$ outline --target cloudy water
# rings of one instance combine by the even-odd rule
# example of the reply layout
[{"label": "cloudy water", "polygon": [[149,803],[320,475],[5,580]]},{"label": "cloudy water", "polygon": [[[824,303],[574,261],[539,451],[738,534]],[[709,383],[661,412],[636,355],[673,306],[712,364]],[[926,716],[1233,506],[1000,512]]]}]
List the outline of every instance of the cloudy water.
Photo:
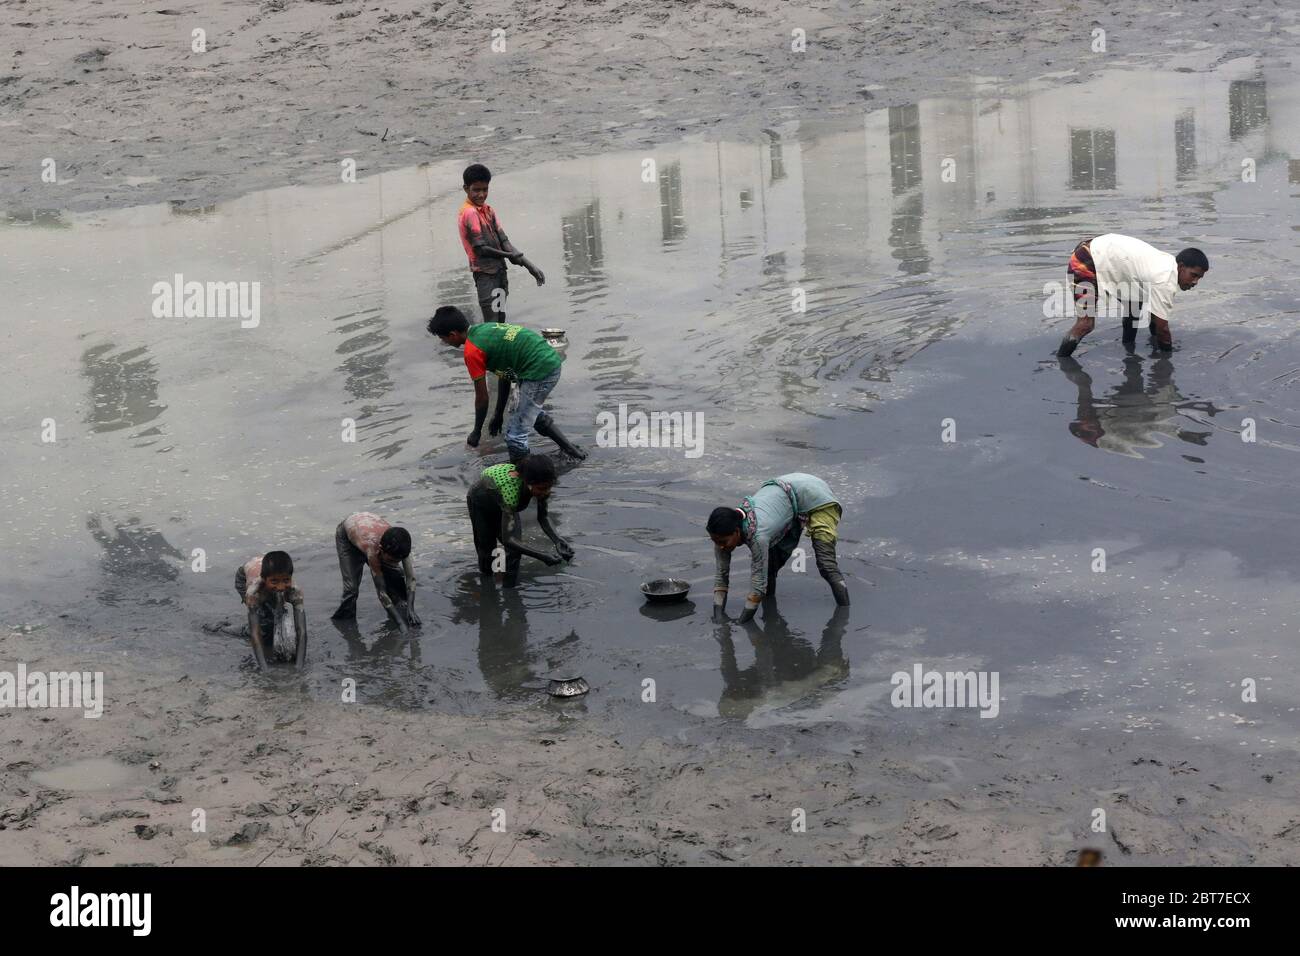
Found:
[{"label": "cloudy water", "polygon": [[[473,394],[460,357],[423,329],[438,304],[478,312],[456,225],[460,176],[466,157],[325,187],[277,189],[202,209],[178,203],[83,215],[12,209],[0,220],[6,368],[3,378],[4,624],[59,628],[76,654],[162,657],[217,682],[260,681],[336,700],[342,678],[356,677],[363,703],[466,712],[529,707],[636,730],[804,724],[843,733],[934,734],[1044,720],[1106,732],[1179,733],[1257,750],[1298,744],[1294,474],[1300,461],[1300,345],[1296,341],[1300,155],[1300,90],[1291,71],[1241,57],[1209,73],[1121,73],[1035,92],[972,81],[951,97],[834,120],[790,120],[742,142],[690,142],[496,172],[490,198],[514,242],[548,274],[544,288],[512,268],[509,320],[567,330],[567,360],[548,410],[592,457],[563,473],[551,514],[578,557],[555,571],[527,558],[517,592],[479,583],[464,495],[483,467],[505,457],[499,437],[468,450]],[[839,614],[813,563],[781,574],[776,605],[755,630],[709,624],[713,559],[704,518],[788,470],[822,475],[845,506],[839,551],[854,605]],[[1177,297],[1172,356],[1123,350],[1116,322],[1104,323],[1067,364],[1051,357],[1070,320],[1045,315],[1045,285],[1061,282],[1075,242],[1109,230],[1135,235],[1171,252],[1196,244],[1213,266],[1199,288]],[[423,629],[409,641],[389,628],[366,580],[355,627],[328,621],[341,591],[332,535],[341,518],[368,509],[412,531]],[[307,602],[311,666],[305,675],[252,675],[232,576],[242,562],[275,547],[291,552]],[[922,668],[998,673],[998,715],[892,708],[891,675]],[[689,415],[697,447],[598,447],[597,416],[621,410]],[[188,281],[251,284],[218,317],[155,317],[155,284]],[[670,575],[692,582],[688,605],[645,606],[638,583]],[[594,689],[583,699],[552,704],[546,680],[582,674]],[[734,561],[731,612],[739,612],[749,557]],[[1123,101],[1124,111],[1088,127],[1091,105]],[[1258,703],[1242,703],[1244,679],[1257,683]],[[641,702],[649,678],[659,706]]]}]

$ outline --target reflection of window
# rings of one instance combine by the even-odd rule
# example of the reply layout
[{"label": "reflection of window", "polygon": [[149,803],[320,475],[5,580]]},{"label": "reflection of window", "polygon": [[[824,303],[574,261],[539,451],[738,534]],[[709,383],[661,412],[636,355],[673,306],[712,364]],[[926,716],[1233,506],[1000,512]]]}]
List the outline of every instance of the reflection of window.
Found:
[{"label": "reflection of window", "polygon": [[899,194],[919,185],[921,181],[921,151],[919,109],[916,104],[899,107],[889,107],[888,122],[890,149],[891,181],[893,192]]},{"label": "reflection of window", "polygon": [[1291,159],[1288,164],[1289,170],[1289,183],[1300,183],[1300,160]]},{"label": "reflection of window", "polygon": [[681,163],[673,163],[660,173],[659,181],[662,231],[662,238],[665,243],[683,239],[686,233],[682,192]]},{"label": "reflection of window", "polygon": [[1193,177],[1197,168],[1195,118],[1193,111],[1189,109],[1175,119],[1174,129],[1176,164],[1176,178],[1181,181]]},{"label": "reflection of window", "polygon": [[570,284],[575,285],[590,281],[603,270],[603,249],[600,225],[599,200],[595,200],[571,215],[562,216],[562,239],[566,273]]},{"label": "reflection of window", "polygon": [[1112,190],[1116,188],[1116,143],[1114,129],[1080,129],[1070,128],[1070,188],[1077,190]]},{"label": "reflection of window", "polygon": [[769,138],[770,181],[774,183],[786,177],[786,171],[784,165],[782,143],[778,132],[771,130],[763,130]]},{"label": "reflection of window", "polygon": [[1229,92],[1229,108],[1230,138],[1235,141],[1257,128],[1266,125],[1268,120],[1266,98],[1266,89],[1264,80],[1239,80],[1231,82]]}]

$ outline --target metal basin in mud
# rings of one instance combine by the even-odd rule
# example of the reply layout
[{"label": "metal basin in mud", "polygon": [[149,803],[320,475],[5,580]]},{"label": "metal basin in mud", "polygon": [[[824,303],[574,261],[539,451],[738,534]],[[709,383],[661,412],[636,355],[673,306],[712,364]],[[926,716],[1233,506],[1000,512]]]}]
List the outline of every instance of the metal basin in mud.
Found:
[{"label": "metal basin in mud", "polygon": [[585,695],[590,689],[588,682],[582,677],[551,679],[548,685],[548,692],[552,697],[567,698]]},{"label": "metal basin in mud", "polygon": [[685,600],[690,589],[690,583],[677,579],[667,578],[646,582],[641,585],[641,591],[650,603],[669,603]]}]

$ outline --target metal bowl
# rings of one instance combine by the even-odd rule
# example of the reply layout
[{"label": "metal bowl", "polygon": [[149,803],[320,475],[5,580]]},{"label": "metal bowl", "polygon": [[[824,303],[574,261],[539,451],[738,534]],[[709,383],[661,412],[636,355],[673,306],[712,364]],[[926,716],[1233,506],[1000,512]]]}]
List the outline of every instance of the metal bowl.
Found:
[{"label": "metal bowl", "polygon": [[542,328],[540,333],[547,342],[554,349],[559,352],[563,352],[567,349],[569,344],[566,337],[566,330],[557,328]]},{"label": "metal bowl", "polygon": [[655,603],[667,603],[685,600],[690,589],[690,584],[682,580],[670,578],[647,581],[641,585],[641,590],[648,602]]},{"label": "metal bowl", "polygon": [[589,692],[590,688],[588,682],[583,678],[579,677],[553,679],[549,680],[548,689],[550,696],[560,698],[568,698],[580,696]]}]

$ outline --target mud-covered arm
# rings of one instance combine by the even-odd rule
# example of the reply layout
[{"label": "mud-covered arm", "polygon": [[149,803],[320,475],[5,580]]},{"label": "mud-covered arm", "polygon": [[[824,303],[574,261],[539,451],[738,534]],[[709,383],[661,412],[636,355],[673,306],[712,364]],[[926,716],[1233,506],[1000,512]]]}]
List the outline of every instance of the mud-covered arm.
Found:
[{"label": "mud-covered arm", "polygon": [[498,222],[497,227],[498,235],[506,258],[513,263],[524,268],[532,275],[539,285],[543,285],[545,280],[544,273],[529,260],[510,240]]},{"label": "mud-covered arm", "polygon": [[505,546],[552,566],[560,563],[560,558],[553,554],[547,554],[541,551],[530,547],[522,539],[522,530],[517,514],[508,507],[502,507],[501,539]]},{"label": "mud-covered arm", "polygon": [[248,613],[250,640],[255,660],[259,669],[265,670],[267,665],[260,627],[259,610],[256,606],[248,607]]},{"label": "mud-covered arm", "polygon": [[477,446],[481,437],[482,428],[487,416],[489,405],[486,377],[485,375],[474,379],[475,401],[475,422],[473,430],[466,440],[471,447]]},{"label": "mud-covered arm", "polygon": [[1159,345],[1162,350],[1172,350],[1172,334],[1169,321],[1159,316],[1152,314],[1150,319],[1151,323],[1151,330]]},{"label": "mud-covered arm", "polygon": [[548,538],[556,545],[558,550],[567,549],[572,553],[572,549],[567,541],[555,531],[549,520],[549,514],[548,503],[546,499],[537,499],[537,512],[539,525]]},{"label": "mud-covered arm", "polygon": [[741,623],[746,623],[752,619],[766,589],[768,561],[770,545],[769,538],[756,534],[749,546],[751,553],[751,585],[744,609],[737,620]]},{"label": "mud-covered arm", "polygon": [[296,666],[300,669],[305,666],[308,636],[306,622],[304,605],[299,594],[299,599],[293,603],[293,610],[296,638]]},{"label": "mud-covered arm", "polygon": [[389,594],[385,585],[382,567],[377,556],[366,558],[370,570],[378,599],[390,618],[396,623],[401,631],[406,632],[408,624],[397,611],[393,600]]},{"label": "mud-covered arm", "polygon": [[508,405],[511,383],[509,377],[499,377],[497,389],[497,404],[489,428],[489,434],[494,436],[500,433],[507,405]]},{"label": "mud-covered arm", "polygon": [[421,622],[415,610],[416,580],[414,574],[412,561],[409,556],[403,560],[403,571],[405,584],[407,592],[407,598],[404,610],[409,624],[416,627],[420,626]]}]

